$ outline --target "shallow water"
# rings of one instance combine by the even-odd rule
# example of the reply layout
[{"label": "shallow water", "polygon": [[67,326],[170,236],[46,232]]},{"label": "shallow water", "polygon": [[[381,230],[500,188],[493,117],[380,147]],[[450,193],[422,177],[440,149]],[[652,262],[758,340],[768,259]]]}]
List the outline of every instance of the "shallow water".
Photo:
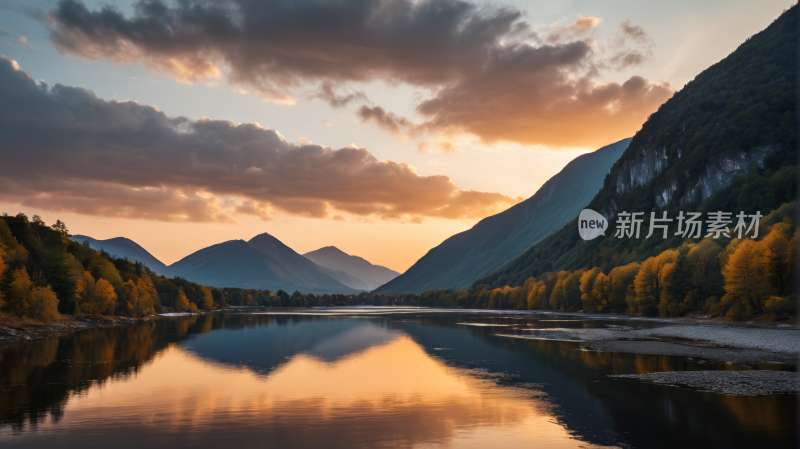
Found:
[{"label": "shallow water", "polygon": [[384,308],[267,311],[161,318],[122,328],[85,331],[58,339],[0,345],[0,445],[13,447],[64,446],[96,447],[237,446],[268,447],[586,447],[797,447],[797,395],[737,397],[607,378],[607,374],[627,374],[681,370],[742,369],[746,367],[678,358],[583,351],[576,342],[529,339],[531,329],[600,328],[611,326],[653,326],[642,321],[584,320],[558,315],[528,316]]}]

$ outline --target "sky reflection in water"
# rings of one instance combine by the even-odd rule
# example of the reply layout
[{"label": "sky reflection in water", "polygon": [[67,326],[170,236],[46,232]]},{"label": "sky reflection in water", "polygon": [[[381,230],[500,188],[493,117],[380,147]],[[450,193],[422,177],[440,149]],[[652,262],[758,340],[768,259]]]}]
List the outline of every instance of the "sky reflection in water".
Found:
[{"label": "sky reflection in water", "polygon": [[[400,316],[366,319],[344,316],[251,315],[175,318],[128,329],[61,339],[56,349],[40,351],[42,361],[26,360],[3,372],[1,444],[24,447],[46,444],[88,447],[215,446],[300,447],[575,447],[627,443],[625,432],[641,425],[641,419],[652,420],[654,436],[691,424],[692,415],[720,409],[727,413],[718,420],[696,417],[694,425],[706,426],[697,434],[709,436],[744,419],[749,421],[755,411],[769,414],[774,423],[754,421],[757,437],[775,437],[787,445],[785,426],[785,403],[774,399],[738,398],[607,379],[604,374],[698,368],[691,363],[671,358],[581,352],[574,343],[512,339],[494,336],[492,326],[465,326],[461,324],[508,324],[508,318],[471,314]],[[63,389],[52,385],[55,379],[78,385],[47,404],[36,402]],[[21,421],[13,410],[28,408],[31,416]],[[635,416],[643,400],[650,416]],[[27,350],[46,347],[46,342],[28,343]],[[15,360],[6,347],[2,362]],[[146,353],[131,352],[132,348],[147,347]],[[133,336],[138,343],[124,346]],[[36,386],[29,379],[39,376]]]}]

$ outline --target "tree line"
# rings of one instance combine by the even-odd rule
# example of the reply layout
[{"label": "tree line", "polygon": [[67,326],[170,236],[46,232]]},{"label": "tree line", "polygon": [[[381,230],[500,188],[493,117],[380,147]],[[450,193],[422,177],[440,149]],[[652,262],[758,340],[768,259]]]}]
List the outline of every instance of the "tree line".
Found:
[{"label": "tree line", "polygon": [[741,320],[760,315],[775,319],[796,316],[796,227],[793,202],[785,204],[762,219],[760,235],[755,239],[687,239],[678,246],[642,260],[613,267],[587,267],[575,270],[563,270],[530,277],[520,286],[492,287],[485,284],[462,290],[433,290],[418,294],[387,295],[365,292],[357,295],[289,293],[285,291],[208,287],[177,277],[171,279],[156,274],[143,264],[91,249],[87,243],[72,242],[65,224],[59,221],[48,227],[37,215],[30,219],[24,214],[0,216],[0,313],[54,322],[61,314],[143,316],[171,312],[195,312],[237,306],[287,307],[293,308],[356,305],[438,307],[626,313],[630,315],[676,317],[698,312]]},{"label": "tree line", "polygon": [[762,219],[759,238],[686,239],[677,248],[667,249],[642,261],[629,263],[611,268],[594,267],[545,273],[539,276],[531,276],[520,286],[492,287],[486,284],[458,291],[438,290],[416,295],[400,295],[396,303],[430,306],[502,309],[518,309],[626,313],[630,315],[676,317],[696,312],[745,320],[759,314],[775,319],[796,316],[796,227],[793,201],[778,208]]},{"label": "tree line", "polygon": [[13,316],[33,318],[43,321],[55,321],[61,314],[92,315],[116,315],[140,317],[167,312],[194,312],[227,306],[225,295],[219,289],[203,286],[178,277],[170,279],[158,275],[141,263],[122,258],[115,258],[106,252],[92,250],[86,242],[82,244],[71,240],[65,224],[59,220],[49,227],[35,214],[32,219],[21,213],[14,216],[4,215],[0,217],[0,312]]}]

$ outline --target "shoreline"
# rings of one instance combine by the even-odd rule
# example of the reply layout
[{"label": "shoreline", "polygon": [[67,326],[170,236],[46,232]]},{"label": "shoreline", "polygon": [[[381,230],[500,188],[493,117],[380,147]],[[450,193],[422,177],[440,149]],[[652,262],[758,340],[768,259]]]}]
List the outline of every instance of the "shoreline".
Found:
[{"label": "shoreline", "polygon": [[[773,363],[777,361],[797,365],[797,360],[800,356],[800,343],[792,344],[787,339],[800,341],[800,326],[774,322],[760,323],[752,321],[740,322],[721,319],[693,317],[666,318],[660,317],[635,317],[624,315],[575,312],[559,312],[534,310],[438,309],[421,308],[420,311],[439,312],[475,313],[488,315],[567,316],[592,320],[627,321],[659,324],[649,329],[636,329],[620,326],[613,329],[567,329],[555,331],[543,329],[532,335],[520,338],[540,339],[544,338],[580,342],[585,350],[699,358],[739,364]],[[79,316],[63,315],[58,322],[44,323],[28,319],[5,316],[0,318],[0,344],[24,341],[33,341],[60,336],[89,329],[100,329],[127,325],[146,320],[224,312],[235,312],[237,308],[197,312],[167,313],[140,318],[111,316]],[[773,332],[779,332],[789,338],[776,340]],[[345,311],[348,307],[334,307]]]},{"label": "shoreline", "polygon": [[180,316],[202,315],[208,313],[220,312],[220,310],[192,313],[171,313],[155,315],[139,318],[115,316],[83,316],[63,315],[58,322],[44,323],[25,318],[9,317],[0,317],[0,344],[42,340],[49,338],[55,338],[90,329],[102,329],[128,325],[143,321]]},{"label": "shoreline", "polygon": [[106,317],[100,318],[81,316],[74,316],[64,315],[58,322],[48,323],[35,322],[34,320],[4,317],[0,322],[0,344],[27,341],[34,341],[63,336],[68,334],[90,329],[98,329],[114,327],[131,324],[143,320],[142,318],[122,317]]}]

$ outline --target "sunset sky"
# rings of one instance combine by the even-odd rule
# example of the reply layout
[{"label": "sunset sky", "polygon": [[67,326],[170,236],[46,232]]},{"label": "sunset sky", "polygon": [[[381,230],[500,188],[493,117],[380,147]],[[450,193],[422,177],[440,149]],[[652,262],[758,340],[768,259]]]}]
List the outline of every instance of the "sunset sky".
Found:
[{"label": "sunset sky", "polygon": [[633,135],[651,112],[700,72],[728,55],[750,36],[762,30],[793,3],[785,0],[743,1],[606,2],[357,0],[125,2],[4,0],[0,10],[0,212],[38,214],[47,222],[65,221],[71,233],[101,238],[130,237],[168,265],[205,246],[267,232],[302,254],[329,245],[401,272],[440,242],[531,195],[574,157]]}]

